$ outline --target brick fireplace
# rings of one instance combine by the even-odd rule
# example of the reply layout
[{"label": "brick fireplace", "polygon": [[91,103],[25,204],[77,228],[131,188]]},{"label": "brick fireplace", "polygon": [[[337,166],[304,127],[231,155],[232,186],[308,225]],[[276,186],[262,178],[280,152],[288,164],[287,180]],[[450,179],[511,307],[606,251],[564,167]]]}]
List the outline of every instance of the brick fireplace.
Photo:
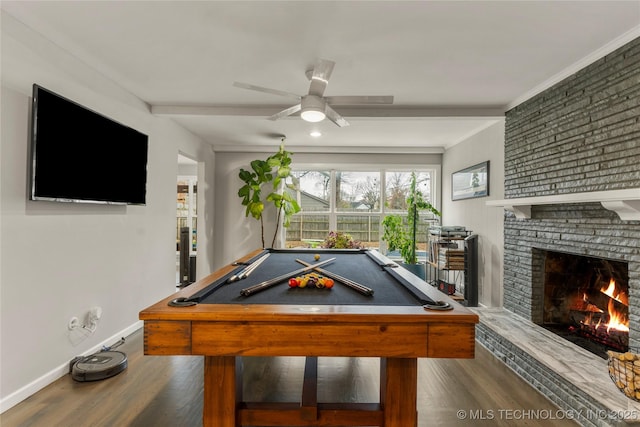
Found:
[{"label": "brick fireplace", "polygon": [[[505,126],[504,200],[492,205],[505,207],[504,228],[504,245],[503,310],[482,312],[477,332],[478,340],[544,394],[564,409],[610,410],[631,407],[638,409],[638,404],[619,393],[608,377],[604,360],[561,338],[542,327],[550,310],[545,304],[545,288],[546,254],[557,253],[615,262],[627,276],[626,290],[628,294],[628,347],[640,353],[640,217],[610,210],[613,205],[640,211],[640,37],[625,45],[507,112]],[[606,194],[622,190],[634,198],[632,202],[618,201],[611,203],[588,196],[592,194]],[[580,424],[594,426],[613,425],[611,421],[582,418]],[[514,206],[524,199],[532,199],[526,206]],[[594,285],[592,298],[597,299]]]}]

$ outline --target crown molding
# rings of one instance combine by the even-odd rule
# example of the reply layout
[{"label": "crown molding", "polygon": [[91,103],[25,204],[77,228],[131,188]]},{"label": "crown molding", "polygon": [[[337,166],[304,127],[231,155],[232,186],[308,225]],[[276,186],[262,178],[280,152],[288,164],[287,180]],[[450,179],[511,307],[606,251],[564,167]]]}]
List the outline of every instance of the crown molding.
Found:
[{"label": "crown molding", "polygon": [[620,36],[571,65],[549,79],[538,85],[529,91],[517,98],[506,106],[505,111],[512,109],[538,94],[548,89],[554,85],[614,51],[635,39],[640,37],[640,24],[629,31]]}]

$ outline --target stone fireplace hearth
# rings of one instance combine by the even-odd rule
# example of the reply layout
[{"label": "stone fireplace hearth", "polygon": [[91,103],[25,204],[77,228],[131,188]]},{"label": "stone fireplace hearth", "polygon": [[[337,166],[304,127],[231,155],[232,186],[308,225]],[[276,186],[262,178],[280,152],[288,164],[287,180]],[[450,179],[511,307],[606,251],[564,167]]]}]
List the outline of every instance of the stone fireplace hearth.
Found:
[{"label": "stone fireplace hearth", "polygon": [[[583,426],[596,427],[640,425],[640,403],[630,399],[620,392],[609,377],[606,361],[590,352],[573,344],[548,330],[506,310],[498,308],[474,308],[481,318],[476,330],[476,340],[559,407],[563,417],[573,419]],[[504,409],[524,409],[522,408],[500,408]]]}]

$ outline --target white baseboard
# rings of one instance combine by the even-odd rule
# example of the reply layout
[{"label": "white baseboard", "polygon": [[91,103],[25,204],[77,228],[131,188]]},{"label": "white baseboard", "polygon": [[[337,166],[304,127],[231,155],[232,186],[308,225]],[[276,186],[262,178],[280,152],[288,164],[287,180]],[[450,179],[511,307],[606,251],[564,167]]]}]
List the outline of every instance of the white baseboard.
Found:
[{"label": "white baseboard", "polygon": [[[0,400],[0,413],[3,413],[14,406],[65,375],[69,374],[70,360],[52,370],[16,391],[5,397]],[[105,346],[109,346],[122,337],[128,336],[142,327],[144,322],[138,321],[110,337],[101,343],[88,350],[79,356],[86,356],[98,352]]]}]

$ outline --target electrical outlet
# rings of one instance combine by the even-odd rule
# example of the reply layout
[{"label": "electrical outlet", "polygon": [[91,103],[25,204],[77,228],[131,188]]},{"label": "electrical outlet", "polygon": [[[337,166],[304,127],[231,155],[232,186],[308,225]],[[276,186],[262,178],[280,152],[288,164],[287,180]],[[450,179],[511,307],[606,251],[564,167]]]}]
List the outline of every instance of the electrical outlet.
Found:
[{"label": "electrical outlet", "polygon": [[79,319],[77,317],[73,317],[69,320],[68,325],[68,329],[71,330],[77,329],[80,325]]}]

